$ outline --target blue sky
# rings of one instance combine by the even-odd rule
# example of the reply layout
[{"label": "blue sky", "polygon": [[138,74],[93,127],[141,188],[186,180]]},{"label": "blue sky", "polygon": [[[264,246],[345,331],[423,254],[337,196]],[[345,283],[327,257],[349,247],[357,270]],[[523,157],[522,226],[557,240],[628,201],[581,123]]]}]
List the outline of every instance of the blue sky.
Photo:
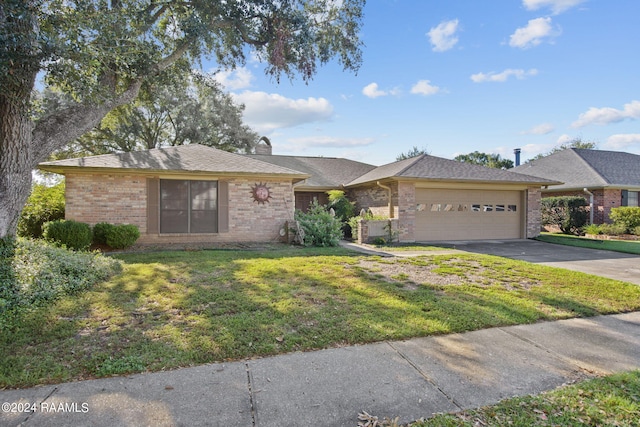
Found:
[{"label": "blue sky", "polygon": [[[368,0],[361,33],[364,63],[358,73],[344,72],[338,64],[329,64],[319,69],[315,78],[307,85],[300,79],[290,82],[285,78],[278,84],[265,75],[263,65],[250,60],[244,68],[217,73],[218,79],[237,100],[245,104],[245,122],[272,141],[274,154],[343,157],[378,165],[394,161],[397,155],[415,147],[424,148],[433,155],[448,158],[477,150],[513,159],[513,148],[521,148],[524,160],[577,137],[598,143],[600,149],[640,153],[640,0]],[[207,71],[215,71],[215,66],[209,63]]]}]

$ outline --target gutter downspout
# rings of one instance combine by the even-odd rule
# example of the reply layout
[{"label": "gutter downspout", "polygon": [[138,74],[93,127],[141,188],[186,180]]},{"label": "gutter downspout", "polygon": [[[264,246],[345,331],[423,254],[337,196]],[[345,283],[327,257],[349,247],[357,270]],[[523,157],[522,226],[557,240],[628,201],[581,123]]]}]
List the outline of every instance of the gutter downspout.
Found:
[{"label": "gutter downspout", "polygon": [[590,223],[592,226],[594,219],[594,194],[590,192],[587,188],[583,188],[583,192],[589,195],[590,197]]},{"label": "gutter downspout", "polygon": [[394,209],[392,201],[392,189],[389,187],[380,183],[381,182],[377,181],[376,184],[380,187],[388,191],[388,198],[389,204],[388,202],[389,214],[389,218],[392,219],[395,217],[394,214]]}]

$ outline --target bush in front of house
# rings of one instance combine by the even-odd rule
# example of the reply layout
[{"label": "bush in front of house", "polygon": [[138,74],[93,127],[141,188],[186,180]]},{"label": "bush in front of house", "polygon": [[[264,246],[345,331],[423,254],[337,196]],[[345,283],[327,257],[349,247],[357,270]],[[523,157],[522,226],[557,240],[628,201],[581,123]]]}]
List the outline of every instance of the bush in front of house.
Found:
[{"label": "bush in front of house", "polygon": [[314,201],[306,214],[298,209],[295,214],[295,220],[299,223],[304,235],[303,242],[304,246],[337,246],[343,237],[342,228],[342,222],[337,218],[329,213],[325,207]]},{"label": "bush in front of house", "polygon": [[21,213],[18,224],[17,235],[24,237],[38,238],[42,237],[44,223],[65,218],[65,184],[62,182],[53,186],[48,186],[41,184],[34,185],[26,204]]},{"label": "bush in front of house", "polygon": [[103,223],[98,223],[94,225],[93,230],[93,243],[99,245],[107,245],[107,235],[114,226],[113,224],[102,222]]},{"label": "bush in front of house", "polygon": [[630,232],[636,228],[636,227],[640,227],[640,207],[617,207],[611,209],[609,217],[613,222],[614,224],[622,226],[625,228],[625,233]]},{"label": "bush in front of house", "polygon": [[612,236],[618,236],[626,233],[627,230],[625,225],[621,224],[610,224],[607,223],[599,225],[599,230],[601,234]]},{"label": "bush in front of house", "polygon": [[20,313],[31,308],[43,305],[64,295],[70,295],[87,289],[99,282],[105,280],[121,271],[121,262],[98,253],[74,252],[42,240],[34,240],[19,238],[10,245],[0,244],[2,258],[0,275],[0,326],[12,314]]},{"label": "bush in front of house", "polygon": [[587,212],[585,208],[588,202],[582,197],[564,196],[562,197],[550,197],[541,199],[542,220],[542,224],[556,226],[565,234],[577,234],[587,222]]},{"label": "bush in front of house", "polygon": [[124,249],[133,245],[141,235],[137,226],[129,224],[121,224],[119,225],[114,225],[107,229],[106,234],[106,244],[112,248],[117,249]]},{"label": "bush in front of house", "polygon": [[90,247],[92,240],[92,232],[91,228],[88,224],[71,220],[58,220],[56,221],[48,222],[43,225],[43,236],[46,240],[73,250],[86,250]]},{"label": "bush in front of house", "polygon": [[352,235],[352,229],[349,220],[356,214],[355,209],[355,203],[350,201],[346,196],[344,191],[340,190],[331,190],[327,192],[329,201],[328,207],[334,209],[335,215],[342,223],[342,227],[343,235]]}]

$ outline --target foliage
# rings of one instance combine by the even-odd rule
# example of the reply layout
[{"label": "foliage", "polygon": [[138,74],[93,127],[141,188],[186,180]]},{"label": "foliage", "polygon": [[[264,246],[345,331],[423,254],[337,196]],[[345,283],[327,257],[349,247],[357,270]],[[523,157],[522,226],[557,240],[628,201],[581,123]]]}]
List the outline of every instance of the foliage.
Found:
[{"label": "foliage", "polygon": [[504,159],[498,154],[489,154],[477,151],[474,152],[466,154],[462,154],[455,157],[454,156],[454,160],[462,162],[485,166],[490,168],[503,169],[509,169],[514,167],[514,162],[508,159]]},{"label": "foliage", "polygon": [[113,224],[102,222],[103,223],[98,223],[93,226],[93,243],[100,245],[107,245],[107,235],[114,226]]},{"label": "foliage", "polygon": [[598,224],[590,224],[583,227],[583,231],[585,234],[596,235],[602,234],[602,230]]},{"label": "foliage", "polygon": [[587,223],[587,213],[584,207],[588,205],[584,197],[564,196],[562,197],[553,197],[543,198],[541,202],[542,214],[542,224],[558,226],[564,234],[576,234]]},{"label": "foliage", "polygon": [[47,240],[56,244],[65,246],[67,248],[75,250],[85,250],[90,247],[92,240],[92,232],[91,227],[87,224],[71,220],[56,220],[44,224],[43,229],[43,237]]},{"label": "foliage", "polygon": [[577,137],[572,140],[568,142],[555,147],[549,151],[545,153],[539,154],[532,158],[527,161],[528,162],[542,158],[570,148],[583,149],[597,149],[597,143],[593,141],[583,141],[581,137]]},{"label": "foliage", "polygon": [[336,217],[331,215],[324,206],[319,205],[317,201],[313,201],[307,213],[299,210],[295,212],[295,218],[299,223],[304,232],[304,239],[303,244],[306,246],[318,246],[322,247],[329,246],[337,246],[343,237],[341,221]]},{"label": "foliage", "polygon": [[349,221],[355,214],[355,203],[350,201],[346,196],[344,191],[340,190],[328,190],[329,201],[328,208],[333,208],[337,218],[342,222],[342,230],[344,236],[349,236],[352,234],[352,230]]},{"label": "foliage", "polygon": [[134,103],[119,107],[110,112],[95,129],[77,139],[55,155],[55,159],[126,151],[133,151],[196,143],[232,152],[250,153],[258,140],[258,135],[242,122],[243,105],[237,105],[230,94],[224,92],[222,88],[211,75],[206,75],[178,68],[174,75],[152,79],[143,86],[140,94]]},{"label": "foliage", "polygon": [[[64,295],[70,295],[89,288],[96,283],[122,271],[120,261],[105,257],[97,253],[78,253],[54,246],[42,240],[32,240],[20,238],[16,242],[14,255],[3,259],[11,262],[12,276],[12,283],[5,282],[0,290],[0,323],[8,321],[10,316],[32,309],[55,300]],[[7,283],[12,292],[7,292]]]},{"label": "foliage", "polygon": [[614,223],[614,224],[622,226],[625,228],[625,232],[629,232],[637,227],[640,227],[640,207],[617,207],[611,209],[609,217]]},{"label": "foliage", "polygon": [[[0,237],[15,235],[20,212],[26,201],[31,187],[31,171],[53,153],[94,128],[113,109],[134,102],[143,86],[152,79],[172,74],[171,68],[177,66],[187,69],[195,68],[202,56],[213,57],[221,70],[230,70],[246,64],[246,58],[250,57],[265,65],[265,72],[277,81],[283,76],[293,79],[298,74],[308,83],[316,73],[317,67],[335,59],[347,70],[357,71],[362,61],[360,33],[364,0],[265,0],[173,2],[152,2],[140,0],[114,1],[11,0],[1,3],[0,16],[0,134],[5,137],[0,145],[0,160],[15,155],[12,162],[0,162]],[[32,95],[37,79],[48,89],[64,94],[66,101],[57,108],[38,115],[40,107]]]},{"label": "foliage", "polygon": [[42,227],[45,222],[64,219],[65,213],[65,184],[62,182],[54,186],[48,186],[41,184],[37,184],[33,186],[32,192],[21,214],[18,226],[18,235],[23,237],[40,238],[43,232]]},{"label": "foliage", "polygon": [[383,215],[375,215],[370,211],[366,211],[364,215],[360,215],[352,217],[348,220],[348,223],[351,228],[352,235],[352,239],[357,240],[358,236],[358,229],[360,220],[384,220],[389,218]]},{"label": "foliage", "polygon": [[141,235],[137,226],[129,224],[119,224],[121,225],[116,225],[109,228],[106,233],[106,244],[115,249],[124,249],[133,245]]},{"label": "foliage", "polygon": [[613,236],[617,236],[627,233],[627,228],[624,224],[616,223],[612,224],[604,223],[599,226],[600,235],[601,234]]},{"label": "foliage", "polygon": [[399,161],[411,158],[420,156],[421,155],[427,155],[430,153],[427,149],[426,147],[420,148],[420,150],[417,146],[413,146],[413,148],[407,152],[406,153],[402,153],[396,157],[396,161]]},{"label": "foliage", "polygon": [[640,255],[640,242],[634,241],[612,240],[595,240],[581,237],[546,233],[544,233],[535,238],[539,241],[570,246],[580,247],[634,254]]},{"label": "foliage", "polygon": [[639,226],[635,227],[635,228],[631,230],[631,233],[635,235],[640,236],[640,226]]}]

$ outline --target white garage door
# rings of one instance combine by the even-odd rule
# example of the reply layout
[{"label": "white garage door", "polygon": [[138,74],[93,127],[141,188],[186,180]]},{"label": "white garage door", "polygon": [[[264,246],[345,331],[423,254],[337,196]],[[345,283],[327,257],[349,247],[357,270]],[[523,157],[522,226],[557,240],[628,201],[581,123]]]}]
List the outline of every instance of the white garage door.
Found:
[{"label": "white garage door", "polygon": [[416,240],[421,241],[454,240],[511,239],[521,238],[522,222],[522,191],[516,191],[429,189],[422,189],[416,188]]}]

